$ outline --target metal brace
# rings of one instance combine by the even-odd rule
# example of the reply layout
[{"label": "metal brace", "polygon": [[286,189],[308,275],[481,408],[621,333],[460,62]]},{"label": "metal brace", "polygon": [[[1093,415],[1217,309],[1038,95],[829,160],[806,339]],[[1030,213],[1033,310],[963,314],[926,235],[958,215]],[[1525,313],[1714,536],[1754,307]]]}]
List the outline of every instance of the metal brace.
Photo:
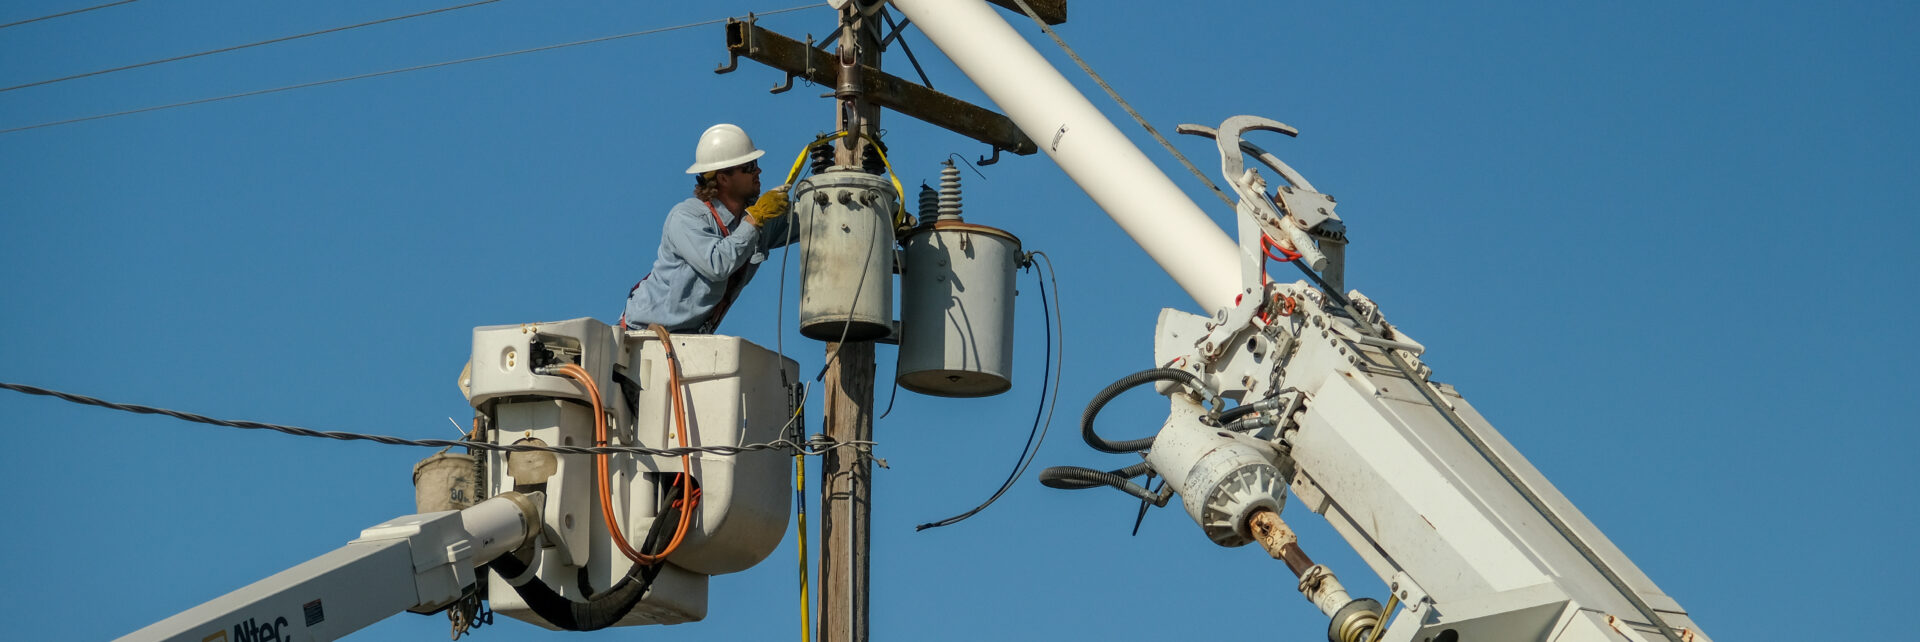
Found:
[{"label": "metal brace", "polygon": [[977,159],[975,163],[976,166],[985,166],[994,164],[1000,161],[1001,148],[996,146],[991,148],[991,157],[984,156]]},{"label": "metal brace", "polygon": [[[815,70],[813,59],[814,48],[814,38],[809,34],[806,41],[805,56],[806,76],[810,78]],[[787,73],[784,82],[775,86],[768,91],[772,94],[780,94],[792,89],[797,74]]]},{"label": "metal brace", "polygon": [[[741,30],[744,48],[751,52],[756,47],[752,41],[753,27],[757,17],[750,12],[744,22],[745,28]],[[737,70],[739,55],[733,48],[728,47],[728,61],[714,70],[715,74],[725,74]]]},{"label": "metal brace", "polygon": [[1213,319],[1207,322],[1208,333],[1195,343],[1204,362],[1210,363],[1224,353],[1227,348],[1236,342],[1230,341],[1235,334],[1250,327],[1253,318],[1266,301],[1266,295],[1261,289],[1247,288],[1236,299],[1236,304],[1216,311]]},{"label": "metal brace", "polygon": [[1382,613],[1382,621],[1387,622],[1386,618],[1393,618],[1384,635],[1377,638],[1382,642],[1411,642],[1432,614],[1430,596],[1422,589],[1404,571],[1395,574],[1388,584],[1390,592],[1400,601],[1401,609],[1398,615],[1391,613]]},{"label": "metal brace", "polygon": [[898,23],[894,22],[890,13],[883,11],[881,15],[888,25],[892,27],[892,31],[879,41],[879,46],[883,52],[888,45],[901,36],[907,26],[912,24],[911,19],[904,16]]}]

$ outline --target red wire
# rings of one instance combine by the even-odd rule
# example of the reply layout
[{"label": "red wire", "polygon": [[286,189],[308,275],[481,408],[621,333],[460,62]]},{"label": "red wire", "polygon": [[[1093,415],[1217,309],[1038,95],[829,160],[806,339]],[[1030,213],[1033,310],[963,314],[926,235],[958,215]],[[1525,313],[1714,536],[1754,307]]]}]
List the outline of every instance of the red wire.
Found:
[{"label": "red wire", "polygon": [[[1276,242],[1269,236],[1262,233],[1262,251],[1266,258],[1279,262],[1288,262],[1301,258],[1301,254],[1287,249]],[[1287,298],[1288,307],[1281,312],[1281,316],[1291,315],[1295,308],[1295,304],[1291,297]],[[1262,266],[1261,274],[1263,285],[1267,284],[1270,280]],[[1268,317],[1263,310],[1259,317],[1264,321],[1268,321]],[[1278,250],[1282,256],[1276,256],[1272,250]]]},{"label": "red wire", "polygon": [[[1289,262],[1302,257],[1299,253],[1291,251],[1280,245],[1269,236],[1262,234],[1262,249],[1267,258],[1280,262]],[[1268,248],[1279,251],[1283,256],[1275,256]]]}]

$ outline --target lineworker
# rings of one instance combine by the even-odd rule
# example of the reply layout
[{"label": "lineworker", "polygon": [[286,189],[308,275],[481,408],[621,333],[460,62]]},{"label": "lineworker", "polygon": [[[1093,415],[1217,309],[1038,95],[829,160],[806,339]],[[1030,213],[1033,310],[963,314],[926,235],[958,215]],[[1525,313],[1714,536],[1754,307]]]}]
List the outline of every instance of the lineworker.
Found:
[{"label": "lineworker", "polygon": [[700,136],[693,163],[685,172],[695,176],[694,196],[673,206],[665,217],[658,254],[650,273],[630,289],[621,321],[623,328],[643,329],[656,322],[672,332],[711,334],[770,250],[794,241],[788,217],[787,184],[761,193],[759,159],[763,154],[740,127],[724,123],[712,126]]}]

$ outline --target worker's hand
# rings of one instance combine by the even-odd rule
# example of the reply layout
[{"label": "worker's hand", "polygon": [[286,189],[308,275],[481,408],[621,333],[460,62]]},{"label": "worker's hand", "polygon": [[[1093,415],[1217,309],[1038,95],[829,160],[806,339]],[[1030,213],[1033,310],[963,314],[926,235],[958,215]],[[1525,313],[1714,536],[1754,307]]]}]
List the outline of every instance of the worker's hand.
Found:
[{"label": "worker's hand", "polygon": [[780,217],[787,213],[789,206],[787,195],[788,186],[783,185],[763,193],[755,203],[747,208],[747,212],[755,226],[764,226],[767,222]]}]

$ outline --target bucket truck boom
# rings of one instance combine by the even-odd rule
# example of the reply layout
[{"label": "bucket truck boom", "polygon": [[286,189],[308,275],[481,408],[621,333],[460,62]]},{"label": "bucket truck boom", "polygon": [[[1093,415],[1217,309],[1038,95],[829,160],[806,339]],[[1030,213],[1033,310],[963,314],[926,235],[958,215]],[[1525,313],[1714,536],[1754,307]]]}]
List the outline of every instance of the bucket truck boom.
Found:
[{"label": "bucket truck boom", "polygon": [[[1295,132],[1283,124],[1256,117],[1234,117],[1218,129],[1182,125],[1181,132],[1216,137],[1222,156],[1222,177],[1237,196],[1238,243],[1228,237],[983,0],[891,0],[1198,303],[1204,315],[1165,309],[1155,332],[1155,368],[1124,378],[1096,398],[1090,413],[1122,390],[1151,382],[1170,398],[1170,416],[1154,438],[1115,442],[1098,435],[1090,415],[1081,428],[1089,444],[1108,452],[1144,452],[1145,463],[1110,473],[1081,469],[1050,469],[1042,481],[1060,489],[1111,485],[1163,504],[1127,478],[1153,472],[1160,474],[1212,541],[1230,547],[1259,541],[1294,571],[1302,593],[1330,617],[1331,642],[1495,640],[1587,641],[1708,640],[1678,603],[1661,591],[1450,386],[1431,380],[1421,346],[1385,320],[1377,304],[1340,284],[1346,234],[1333,201],[1264,149],[1240,139],[1245,131]],[[1389,588],[1388,604],[1350,597],[1326,567],[1312,564],[1278,515],[1290,487],[1297,503],[1326,518]],[[1303,261],[1312,283],[1265,280],[1264,263],[1274,250],[1282,260]],[[1249,152],[1286,184],[1271,192],[1259,169],[1244,167]]]},{"label": "bucket truck boom", "polygon": [[460,511],[447,511],[403,516],[364,530],[360,537],[342,547],[120,638],[130,642],[278,642],[292,640],[334,640],[406,610],[429,613],[449,605],[476,587],[476,568],[534,541],[540,530],[541,493],[505,493]]}]

